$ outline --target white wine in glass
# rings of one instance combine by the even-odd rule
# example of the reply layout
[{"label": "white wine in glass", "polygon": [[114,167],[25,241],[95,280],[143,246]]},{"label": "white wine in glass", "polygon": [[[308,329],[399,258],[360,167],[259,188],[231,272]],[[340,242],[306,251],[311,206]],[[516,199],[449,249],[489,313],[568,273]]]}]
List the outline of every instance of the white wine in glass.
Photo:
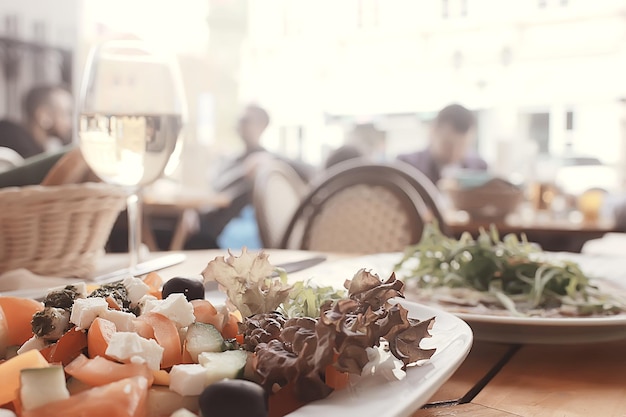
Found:
[{"label": "white wine in glass", "polygon": [[174,57],[141,41],[131,40],[118,40],[102,43],[92,49],[84,74],[81,92],[79,123],[78,127],[80,147],[87,164],[105,182],[123,187],[128,191],[128,219],[130,266],[131,272],[135,270],[139,260],[139,248],[141,241],[141,217],[140,192],[142,187],[150,184],[160,177],[169,163],[176,163],[172,156],[180,153],[175,151],[181,144],[181,132],[185,115],[185,103],[179,71]]}]

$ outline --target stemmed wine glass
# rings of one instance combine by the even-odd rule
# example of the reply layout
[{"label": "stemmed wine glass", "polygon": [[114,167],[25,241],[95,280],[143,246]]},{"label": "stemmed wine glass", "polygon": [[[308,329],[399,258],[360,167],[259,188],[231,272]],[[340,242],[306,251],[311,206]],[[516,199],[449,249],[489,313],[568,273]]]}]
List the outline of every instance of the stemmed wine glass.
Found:
[{"label": "stemmed wine glass", "polygon": [[178,150],[182,142],[181,131],[186,112],[182,84],[176,60],[172,55],[143,41],[133,40],[115,40],[102,43],[92,48],[83,77],[80,100],[78,129],[80,147],[85,160],[97,176],[108,183],[123,187],[128,191],[127,201],[130,268],[131,273],[137,270],[141,240],[141,189],[160,177],[168,164],[177,163]]}]

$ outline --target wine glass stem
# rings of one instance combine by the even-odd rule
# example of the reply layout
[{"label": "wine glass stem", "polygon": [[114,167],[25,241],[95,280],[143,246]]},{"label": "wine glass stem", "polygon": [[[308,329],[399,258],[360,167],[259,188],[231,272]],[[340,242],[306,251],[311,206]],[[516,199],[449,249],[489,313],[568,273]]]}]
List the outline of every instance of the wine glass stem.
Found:
[{"label": "wine glass stem", "polygon": [[138,191],[133,191],[127,198],[128,228],[128,246],[130,263],[129,267],[132,275],[136,270],[139,262],[141,241],[141,227],[142,215],[140,195]]}]

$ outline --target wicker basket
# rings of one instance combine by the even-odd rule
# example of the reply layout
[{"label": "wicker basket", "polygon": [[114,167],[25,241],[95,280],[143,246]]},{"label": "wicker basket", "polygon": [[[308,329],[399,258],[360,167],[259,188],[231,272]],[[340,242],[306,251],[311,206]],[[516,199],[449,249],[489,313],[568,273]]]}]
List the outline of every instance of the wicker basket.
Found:
[{"label": "wicker basket", "polygon": [[104,251],[104,247],[114,223],[121,210],[125,207],[125,191],[113,186],[97,183],[87,183],[55,186],[29,186],[18,188],[13,187],[0,190],[0,273],[18,268],[25,268],[34,273],[45,276],[72,277],[86,277],[93,273],[97,259]]},{"label": "wicker basket", "polygon": [[505,180],[495,178],[479,186],[474,187],[462,188],[451,186],[445,188],[453,204],[456,209],[466,211],[472,219],[479,220],[502,221],[511,213],[515,211],[523,199],[523,190]]}]

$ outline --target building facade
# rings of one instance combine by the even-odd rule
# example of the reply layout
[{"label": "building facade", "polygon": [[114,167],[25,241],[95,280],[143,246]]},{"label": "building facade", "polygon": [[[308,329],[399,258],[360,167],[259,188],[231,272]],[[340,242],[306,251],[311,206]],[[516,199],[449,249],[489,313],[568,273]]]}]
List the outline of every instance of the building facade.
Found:
[{"label": "building facade", "polygon": [[427,142],[427,122],[440,108],[452,102],[458,102],[475,111],[479,120],[477,147],[496,170],[511,169],[511,164],[526,164],[517,157],[526,154],[529,159],[539,154],[558,155],[568,151],[597,157],[609,164],[624,163],[623,105],[621,101],[626,95],[626,7],[621,0],[533,0],[523,1],[471,0],[319,0],[314,2],[283,0],[264,1],[249,0],[248,36],[242,52],[240,91],[242,101],[254,100],[265,104],[274,119],[266,139],[269,146],[307,157],[312,163],[323,159],[324,145],[328,148],[341,144],[344,132],[356,124],[373,123],[386,134],[386,157],[424,146]]}]

